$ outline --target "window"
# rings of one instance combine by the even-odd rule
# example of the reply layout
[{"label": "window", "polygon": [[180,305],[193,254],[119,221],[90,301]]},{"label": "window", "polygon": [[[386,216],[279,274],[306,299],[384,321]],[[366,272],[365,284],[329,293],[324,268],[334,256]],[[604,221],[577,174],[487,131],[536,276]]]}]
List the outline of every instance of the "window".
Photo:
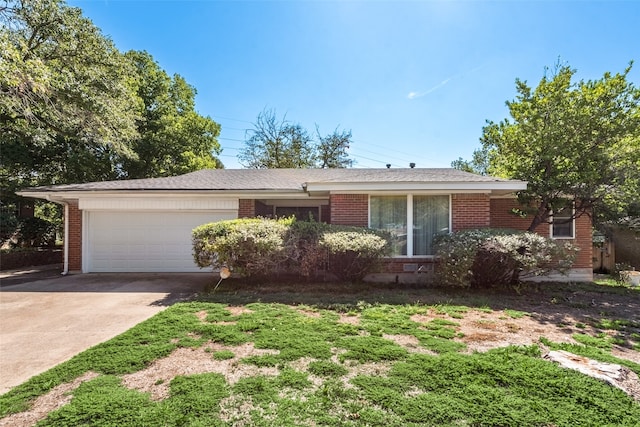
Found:
[{"label": "window", "polygon": [[391,235],[392,242],[392,255],[396,256],[403,255],[407,255],[407,196],[387,196],[381,197],[373,195],[370,199],[370,227],[375,229],[388,231]]},{"label": "window", "polygon": [[437,235],[449,233],[449,196],[413,196],[413,251],[414,255],[433,255],[433,240]]},{"label": "window", "polygon": [[439,234],[448,233],[450,228],[449,201],[449,196],[418,196],[410,195],[406,196],[370,196],[370,228],[388,231],[392,237],[392,256],[424,256],[433,255],[433,239]]},{"label": "window", "polygon": [[303,221],[320,221],[319,208],[317,207],[289,207],[277,206],[275,209],[275,213],[277,217],[287,217],[294,216],[296,220]]},{"label": "window", "polygon": [[551,230],[551,238],[567,238],[571,239],[574,238],[575,222],[573,216],[573,206],[570,205],[554,212],[552,219]]}]

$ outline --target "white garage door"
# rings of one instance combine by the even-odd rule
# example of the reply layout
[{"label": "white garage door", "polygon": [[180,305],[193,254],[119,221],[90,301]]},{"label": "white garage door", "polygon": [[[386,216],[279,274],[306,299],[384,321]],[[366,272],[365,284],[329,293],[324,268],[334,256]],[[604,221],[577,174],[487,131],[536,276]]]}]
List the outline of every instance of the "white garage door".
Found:
[{"label": "white garage door", "polygon": [[88,255],[86,266],[87,272],[194,272],[203,271],[193,262],[191,234],[192,229],[202,224],[237,217],[236,212],[131,212],[93,211],[88,213],[87,235]]}]

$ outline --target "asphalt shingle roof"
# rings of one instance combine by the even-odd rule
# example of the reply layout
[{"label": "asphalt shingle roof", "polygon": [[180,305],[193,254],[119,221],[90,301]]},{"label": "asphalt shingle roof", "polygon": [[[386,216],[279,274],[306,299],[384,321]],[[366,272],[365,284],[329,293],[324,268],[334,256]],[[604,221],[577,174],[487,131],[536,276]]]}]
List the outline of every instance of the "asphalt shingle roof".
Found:
[{"label": "asphalt shingle roof", "polygon": [[351,168],[349,169],[231,169],[203,170],[172,177],[109,181],[39,187],[23,190],[38,192],[96,191],[175,190],[223,190],[240,191],[244,190],[283,191],[302,191],[305,183],[376,183],[402,182],[411,183],[473,183],[508,182],[510,180],[474,174],[450,168],[366,169]]}]

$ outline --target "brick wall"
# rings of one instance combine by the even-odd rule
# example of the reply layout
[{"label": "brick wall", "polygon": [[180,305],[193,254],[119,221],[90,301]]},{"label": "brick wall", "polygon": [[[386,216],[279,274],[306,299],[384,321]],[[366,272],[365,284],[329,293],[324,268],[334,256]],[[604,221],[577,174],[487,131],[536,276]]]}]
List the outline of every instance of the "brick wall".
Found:
[{"label": "brick wall", "polygon": [[[511,210],[520,206],[516,199],[491,199],[491,228],[508,228],[526,231],[532,221],[530,217],[523,218],[512,213]],[[568,241],[579,247],[580,251],[572,268],[592,268],[593,264],[592,255],[592,227],[591,218],[587,215],[583,215],[576,219],[575,228],[575,239],[562,239],[562,241]],[[546,237],[550,237],[550,228],[549,224],[545,223],[540,225],[536,228],[535,232]]]},{"label": "brick wall", "polygon": [[490,227],[490,199],[488,194],[454,194],[451,196],[452,220],[452,228],[454,232],[469,229],[486,227]]},{"label": "brick wall", "polygon": [[68,270],[71,271],[81,271],[82,267],[82,211],[78,209],[78,201],[72,201],[68,203],[68,263],[69,261]]},{"label": "brick wall", "polygon": [[330,197],[330,218],[332,224],[348,225],[366,227],[368,226],[368,195],[364,194],[332,194]]},{"label": "brick wall", "polygon": [[[517,201],[517,199],[508,198],[506,199],[491,199],[491,228],[506,228],[524,231],[527,230],[531,222],[531,218],[528,217],[524,218],[516,214],[512,213],[512,209],[521,207]],[[541,224],[535,231],[539,234],[548,237],[550,229],[548,224]]]},{"label": "brick wall", "polygon": [[239,199],[238,218],[252,218],[256,216],[255,200],[251,199]]}]

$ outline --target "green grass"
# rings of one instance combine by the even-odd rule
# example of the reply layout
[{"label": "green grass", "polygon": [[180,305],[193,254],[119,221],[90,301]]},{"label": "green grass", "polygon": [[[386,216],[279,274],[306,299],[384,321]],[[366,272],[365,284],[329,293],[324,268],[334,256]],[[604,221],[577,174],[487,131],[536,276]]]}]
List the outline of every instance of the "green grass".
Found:
[{"label": "green grass", "polygon": [[514,319],[518,319],[528,315],[528,313],[521,311],[510,309],[505,309],[504,312],[510,317]]},{"label": "green grass", "polygon": [[227,360],[232,359],[236,356],[235,355],[232,351],[228,350],[223,350],[212,353],[212,356],[214,360]]},{"label": "green grass", "polygon": [[[178,303],[114,339],[90,349],[0,396],[0,417],[27,409],[34,398],[91,370],[100,375],[72,391],[72,401],[47,416],[38,426],[94,425],[99,426],[131,425],[138,426],[188,425],[193,426],[296,426],[300,425],[363,426],[483,425],[564,426],[638,425],[640,405],[615,388],[542,359],[537,346],[501,348],[484,353],[462,354],[466,346],[457,340],[461,320],[473,307],[455,302],[426,304],[415,301],[400,304],[370,302],[291,305],[273,302],[247,302],[241,315],[232,315],[225,303],[203,302]],[[211,359],[221,361],[236,357],[235,346],[250,343],[269,354],[245,357],[233,365],[240,369],[267,368],[229,383],[221,374],[203,373],[176,377],[167,382],[169,397],[155,402],[149,394],[124,387],[122,375],[142,370],[182,346],[202,351],[209,342],[217,343],[217,351],[209,350]],[[619,363],[640,374],[640,365],[613,357],[610,351],[617,339],[603,333],[595,336],[584,334],[573,335],[581,344],[559,344],[541,339],[551,349],[562,349],[605,362]],[[595,322],[600,329],[627,331],[633,345],[638,343],[637,323],[606,317]],[[516,319],[528,313],[505,308],[506,315]],[[473,297],[483,303],[475,309],[490,313],[485,298]],[[346,313],[358,321],[342,323],[339,316]],[[412,345],[400,345],[397,338],[404,338]]]},{"label": "green grass", "polygon": [[[405,361],[396,363],[387,377],[358,376],[354,381],[363,391],[365,397],[377,405],[397,415],[405,424],[426,422],[426,425],[450,425],[471,423],[478,425],[589,425],[625,424],[632,425],[635,421],[627,415],[637,411],[638,405],[630,402],[621,392],[610,387],[601,388],[598,381],[574,372],[560,368],[539,358],[537,347],[510,347],[466,356],[452,353],[441,356],[414,355]],[[410,394],[406,393],[412,389],[416,390]]]},{"label": "green grass", "polygon": [[344,366],[328,361],[315,361],[310,363],[308,368],[309,372],[313,374],[318,376],[329,377],[340,377],[345,375],[349,372]]}]

